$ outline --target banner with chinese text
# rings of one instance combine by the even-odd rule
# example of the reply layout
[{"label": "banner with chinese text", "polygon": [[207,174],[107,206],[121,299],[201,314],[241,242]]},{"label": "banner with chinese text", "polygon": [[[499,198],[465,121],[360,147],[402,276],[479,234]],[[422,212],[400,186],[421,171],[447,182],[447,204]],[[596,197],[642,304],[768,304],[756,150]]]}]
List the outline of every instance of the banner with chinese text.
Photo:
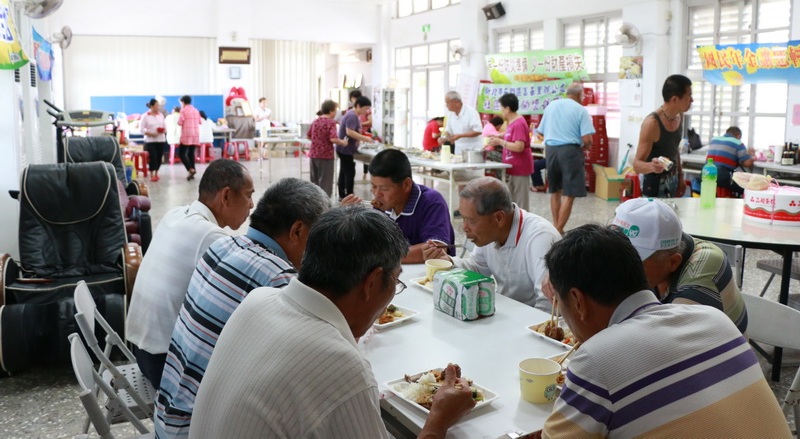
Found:
[{"label": "banner with chinese text", "polygon": [[697,50],[702,64],[704,78],[713,84],[737,86],[739,85],[775,82],[781,83],[800,84],[800,40],[796,40],[785,43],[758,43],[727,45],[716,45],[698,46]]},{"label": "banner with chinese text", "polygon": [[523,115],[542,114],[546,106],[552,101],[564,97],[567,87],[574,81],[571,79],[565,79],[523,84],[481,84],[476,110],[480,113],[501,114],[500,104],[498,100],[501,96],[507,93],[513,93],[518,97],[519,103],[518,113]]},{"label": "banner with chinese text", "polygon": [[42,81],[50,81],[52,77],[52,68],[54,57],[51,43],[33,28],[32,32],[34,49],[34,56],[36,60],[36,65],[39,79]]},{"label": "banner with chinese text", "polygon": [[570,48],[568,49],[535,51],[486,55],[487,66],[491,80],[496,84],[512,84],[537,82],[555,79],[585,80],[589,79],[585,66],[582,48]]},{"label": "banner with chinese text", "polygon": [[23,50],[19,41],[18,35],[11,16],[9,6],[8,0],[0,0],[0,69],[5,69],[10,70],[17,69],[28,63],[28,59]]}]

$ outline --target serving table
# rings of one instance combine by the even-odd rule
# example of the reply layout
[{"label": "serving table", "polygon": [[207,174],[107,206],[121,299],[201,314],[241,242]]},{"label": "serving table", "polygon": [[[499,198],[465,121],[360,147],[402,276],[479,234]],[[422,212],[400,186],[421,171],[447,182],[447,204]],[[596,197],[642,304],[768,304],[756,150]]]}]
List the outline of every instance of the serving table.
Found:
[{"label": "serving table", "polygon": [[[700,208],[700,198],[676,198],[668,201],[676,207],[676,212],[681,220],[685,232],[698,238],[722,242],[747,248],[772,250],[781,255],[783,259],[779,302],[784,305],[788,303],[793,251],[800,251],[800,227],[780,225],[752,221],[744,218],[744,199],[717,198],[715,208]],[[772,361],[772,378],[774,382],[779,380],[783,349],[776,347]]]},{"label": "serving table", "polygon": [[[800,165],[783,165],[772,162],[758,162],[758,161],[753,163],[754,171],[755,173],[760,169],[763,175],[772,174],[792,174],[790,175],[800,176]],[[777,181],[782,184],[786,184],[795,186],[800,185],[800,181],[796,180],[779,179]]]},{"label": "serving table", "polygon": [[380,403],[383,417],[390,431],[397,437],[416,437],[426,420],[426,414],[416,406],[391,393],[383,387],[384,383],[412,374],[443,367],[450,363],[459,364],[465,377],[497,394],[499,399],[468,414],[449,430],[447,438],[495,438],[507,432],[531,432],[540,430],[552,410],[552,403],[537,405],[526,402],[520,398],[518,365],[521,360],[532,357],[545,357],[566,352],[566,348],[541,339],[529,331],[526,327],[548,320],[548,314],[500,295],[496,295],[496,311],[493,316],[473,321],[463,322],[433,309],[432,293],[410,283],[411,279],[425,277],[424,264],[404,265],[400,279],[409,286],[403,293],[395,297],[392,303],[419,312],[414,317],[396,326],[380,330],[372,330],[359,341],[359,348],[370,362],[383,396]]},{"label": "serving table", "polygon": [[[454,203],[454,194],[457,198],[458,185],[468,183],[470,180],[457,180],[456,171],[498,170],[500,174],[500,180],[504,179],[505,170],[513,166],[504,163],[487,161],[482,163],[466,163],[460,162],[460,157],[453,157],[450,163],[442,163],[440,160],[420,157],[407,150],[396,148],[406,154],[412,167],[412,175],[416,176],[425,180],[439,181],[448,184],[447,199],[451,221],[457,206],[457,199]],[[354,156],[354,159],[369,164],[372,158],[384,148],[372,146],[362,146]]]}]

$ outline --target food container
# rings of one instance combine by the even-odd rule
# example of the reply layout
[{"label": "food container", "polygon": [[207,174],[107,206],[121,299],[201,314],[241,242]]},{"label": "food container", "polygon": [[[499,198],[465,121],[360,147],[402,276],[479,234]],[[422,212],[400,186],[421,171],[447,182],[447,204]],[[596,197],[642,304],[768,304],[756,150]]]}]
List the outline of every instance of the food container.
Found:
[{"label": "food container", "polygon": [[465,163],[485,163],[484,151],[482,150],[462,150],[462,161]]},{"label": "food container", "polygon": [[495,286],[492,278],[464,269],[457,268],[447,271],[439,271],[434,275],[433,286],[433,300],[434,308],[446,314],[463,321],[476,319],[480,317],[493,315],[495,311]]}]

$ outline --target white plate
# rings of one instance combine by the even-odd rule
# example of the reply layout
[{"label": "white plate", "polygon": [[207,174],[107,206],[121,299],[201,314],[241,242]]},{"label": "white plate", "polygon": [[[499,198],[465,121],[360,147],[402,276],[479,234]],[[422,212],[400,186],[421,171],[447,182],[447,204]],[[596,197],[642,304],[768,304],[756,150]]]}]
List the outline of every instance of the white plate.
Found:
[{"label": "white plate", "polygon": [[394,326],[398,325],[410,319],[415,315],[419,313],[411,309],[395,305],[396,308],[403,313],[403,317],[396,318],[391,322],[383,324],[375,323],[374,326],[377,329],[385,329]]},{"label": "white plate", "polygon": [[425,277],[421,277],[419,278],[415,278],[410,280],[413,284],[427,291],[428,292],[433,293],[432,284],[434,283],[430,282],[424,284],[422,282],[428,279]]},{"label": "white plate", "polygon": [[[526,329],[538,337],[549,342],[568,348],[569,349],[573,345],[557,341],[538,332],[537,332],[535,328],[542,324],[546,323],[546,320],[537,324],[526,326]],[[566,330],[569,329],[565,322],[564,322],[562,318],[558,318],[558,325]]]},{"label": "white plate", "polygon": [[[429,415],[430,411],[424,407],[418,404],[414,401],[405,397],[397,390],[393,387],[398,384],[407,383],[403,377],[398,379],[384,383],[384,386],[392,393],[411,404],[415,408],[420,410]],[[488,405],[493,401],[497,399],[498,395],[494,392],[473,382],[471,387],[473,387],[483,392],[484,396],[484,400],[475,405],[472,410],[474,410]]]}]

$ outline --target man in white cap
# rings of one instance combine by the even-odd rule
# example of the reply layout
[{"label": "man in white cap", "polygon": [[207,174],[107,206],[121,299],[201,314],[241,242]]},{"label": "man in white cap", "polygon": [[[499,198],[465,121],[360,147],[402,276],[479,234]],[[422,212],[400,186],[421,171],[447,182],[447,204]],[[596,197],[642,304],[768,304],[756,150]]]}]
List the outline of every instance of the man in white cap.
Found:
[{"label": "man in white cap", "polygon": [[712,243],[691,237],[683,232],[680,220],[672,208],[658,199],[638,198],[627,201],[618,207],[613,222],[630,240],[642,259],[648,284],[663,303],[699,304],[712,306],[724,312],[744,334],[747,326],[747,312],[728,260],[724,252]]}]

